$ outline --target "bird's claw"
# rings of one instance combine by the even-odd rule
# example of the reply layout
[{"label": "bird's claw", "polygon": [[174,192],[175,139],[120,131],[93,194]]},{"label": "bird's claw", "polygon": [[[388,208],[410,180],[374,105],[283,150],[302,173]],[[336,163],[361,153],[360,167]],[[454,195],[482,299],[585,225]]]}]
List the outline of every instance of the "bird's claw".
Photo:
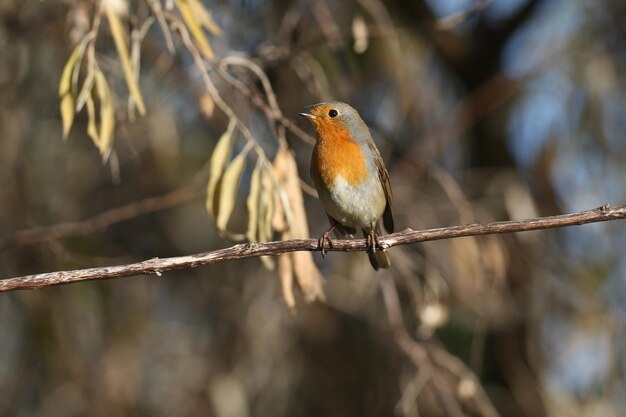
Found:
[{"label": "bird's claw", "polygon": [[321,253],[322,257],[326,257],[325,256],[328,251],[328,249],[333,247],[332,239],[330,235],[331,231],[330,230],[326,232],[319,238],[318,242],[318,246]]},{"label": "bird's claw", "polygon": [[377,234],[374,230],[373,230],[368,233],[368,234],[366,238],[366,242],[368,250],[372,252],[376,252],[377,248],[380,247],[379,238]]}]

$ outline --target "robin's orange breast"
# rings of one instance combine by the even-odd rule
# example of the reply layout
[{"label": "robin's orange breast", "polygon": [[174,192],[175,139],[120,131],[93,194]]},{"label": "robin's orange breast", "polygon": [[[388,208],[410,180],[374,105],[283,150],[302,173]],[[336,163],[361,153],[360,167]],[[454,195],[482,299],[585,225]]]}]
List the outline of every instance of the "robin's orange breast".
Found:
[{"label": "robin's orange breast", "polygon": [[368,173],[368,166],[366,163],[365,156],[359,144],[352,140],[348,129],[333,123],[321,123],[316,127],[318,139],[313,152],[312,159],[312,164],[317,170],[318,179],[322,181],[324,186],[328,188],[332,187],[336,177],[341,176],[349,185],[359,185],[365,180]]}]

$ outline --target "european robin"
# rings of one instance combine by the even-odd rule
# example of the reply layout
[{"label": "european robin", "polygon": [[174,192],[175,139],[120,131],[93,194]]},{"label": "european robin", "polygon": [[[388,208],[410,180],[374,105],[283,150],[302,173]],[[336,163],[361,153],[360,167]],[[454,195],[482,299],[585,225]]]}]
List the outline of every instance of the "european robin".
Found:
[{"label": "european robin", "polygon": [[368,242],[368,254],[370,262],[375,270],[389,267],[390,262],[386,253],[377,249],[380,232],[380,217],[385,228],[389,233],[393,233],[394,223],[392,208],[392,191],[388,173],[381,156],[371,137],[368,127],[354,108],[344,102],[332,101],[311,106],[309,112],[299,114],[311,120],[316,132],[316,142],[312,154],[310,173],[315,187],[332,227],[320,239],[320,246],[324,255],[326,242],[331,247],[330,232],[334,230],[336,234],[354,236],[357,228],[361,229]]}]

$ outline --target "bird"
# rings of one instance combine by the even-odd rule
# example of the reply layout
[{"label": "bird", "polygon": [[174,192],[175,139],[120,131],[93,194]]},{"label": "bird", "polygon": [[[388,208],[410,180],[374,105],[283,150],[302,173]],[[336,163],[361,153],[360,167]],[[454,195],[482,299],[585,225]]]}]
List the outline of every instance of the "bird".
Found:
[{"label": "bird", "polygon": [[334,231],[337,236],[354,236],[358,227],[367,240],[369,261],[374,269],[389,268],[390,262],[388,255],[379,248],[378,238],[381,232],[381,219],[387,233],[393,233],[394,227],[392,190],[388,172],[378,149],[373,141],[369,130],[356,109],[346,103],[338,101],[329,101],[309,106],[307,111],[299,114],[311,121],[316,133],[316,142],[312,152],[310,170],[311,178],[330,223],[331,228],[319,238],[319,246],[323,256],[332,244],[330,233]]}]

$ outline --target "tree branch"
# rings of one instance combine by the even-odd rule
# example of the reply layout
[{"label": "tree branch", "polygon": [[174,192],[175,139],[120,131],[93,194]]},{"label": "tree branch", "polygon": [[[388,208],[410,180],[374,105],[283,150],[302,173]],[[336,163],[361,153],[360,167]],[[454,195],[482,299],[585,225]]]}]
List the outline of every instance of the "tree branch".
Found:
[{"label": "tree branch", "polygon": [[[52,272],[0,280],[0,292],[22,289],[32,289],[55,285],[91,280],[115,278],[149,274],[161,275],[162,272],[175,269],[190,268],[232,260],[267,255],[277,255],[283,253],[299,251],[319,251],[317,239],[297,239],[295,240],[240,244],[228,248],[198,254],[160,259],[156,258],[133,264],[77,270]],[[410,229],[380,237],[379,244],[381,248],[387,249],[395,246],[437,240],[471,236],[539,230],[626,218],[626,206],[612,207],[608,204],[601,207],[583,212],[518,221],[507,221],[484,224],[474,224],[417,231]],[[366,239],[355,239],[353,240],[333,240],[330,251],[343,251],[350,252],[367,250]]]},{"label": "tree branch", "polygon": [[5,238],[0,240],[0,252],[13,247],[37,243],[49,239],[56,239],[89,235],[117,223],[129,220],[137,216],[163,210],[182,204],[207,192],[204,183],[200,186],[196,185],[172,191],[162,195],[148,198],[111,209],[85,220],[61,223],[49,226],[41,226],[17,231]]},{"label": "tree branch", "polygon": [[[436,399],[443,410],[445,410],[447,416],[454,417],[462,417],[465,415],[462,410],[460,405],[457,400],[444,385],[428,354],[426,348],[411,337],[405,327],[398,295],[394,281],[389,275],[385,274],[379,281],[388,319],[396,344],[414,364],[426,383],[430,383],[433,388]],[[495,416],[487,415],[489,417],[497,417],[497,413]],[[420,393],[416,392],[416,398]]]}]

